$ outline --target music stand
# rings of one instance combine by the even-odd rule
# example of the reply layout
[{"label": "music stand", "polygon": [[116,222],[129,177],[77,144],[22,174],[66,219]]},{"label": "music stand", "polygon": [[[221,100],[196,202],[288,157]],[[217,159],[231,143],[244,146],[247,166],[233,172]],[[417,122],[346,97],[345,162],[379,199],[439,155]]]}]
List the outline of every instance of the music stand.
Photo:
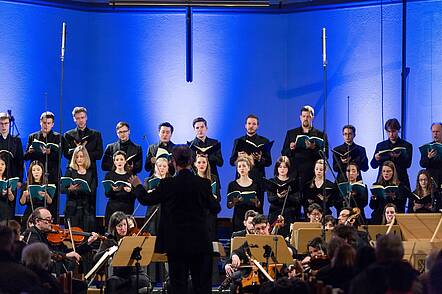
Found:
[{"label": "music stand", "polygon": [[[388,229],[388,226],[386,225],[367,225],[367,229],[370,239],[376,241],[378,236],[381,235],[385,235]],[[390,233],[396,235],[400,236],[401,238],[402,239],[400,227],[399,225],[393,225],[391,230]],[[363,230],[364,232],[366,231],[364,230]]]},{"label": "music stand", "polygon": [[233,237],[235,238],[231,238],[230,249],[230,254],[232,254],[233,250],[237,249],[246,242],[246,237]]},{"label": "music stand", "polygon": [[283,237],[279,235],[247,235],[245,238],[253,258],[260,262],[266,262],[269,264],[268,260],[271,258],[273,263],[279,263],[290,264],[293,262],[293,258],[289,251],[286,243]]},{"label": "music stand", "polygon": [[137,274],[136,279],[136,286],[138,290],[139,284],[139,272],[142,266],[146,266],[150,264],[154,252],[156,237],[152,236],[147,237],[145,236],[127,236],[122,239],[118,249],[113,258],[112,263],[112,267],[120,267],[135,266]]},{"label": "music stand", "polygon": [[[308,252],[307,243],[311,240],[317,237],[321,237],[322,235],[322,229],[320,228],[300,228],[295,232],[293,237],[292,240],[292,244],[297,250],[299,255],[300,254],[308,254]],[[331,231],[326,229],[325,234],[325,241],[329,241],[331,237]]]}]

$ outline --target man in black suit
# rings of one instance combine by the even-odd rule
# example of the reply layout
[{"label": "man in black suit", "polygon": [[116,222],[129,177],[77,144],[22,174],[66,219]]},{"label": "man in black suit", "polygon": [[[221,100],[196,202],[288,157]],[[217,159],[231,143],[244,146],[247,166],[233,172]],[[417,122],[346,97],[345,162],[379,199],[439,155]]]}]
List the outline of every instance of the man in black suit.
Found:
[{"label": "man in black suit", "polygon": [[141,172],[142,168],[142,150],[141,146],[134,143],[130,140],[130,128],[128,122],[117,122],[116,129],[117,135],[119,139],[117,142],[109,144],[106,147],[103,158],[101,163],[101,167],[103,171],[111,171],[113,164],[113,156],[115,152],[121,150],[125,152],[127,157],[126,160],[132,174],[137,174]]},{"label": "man in black suit", "polygon": [[[19,177],[19,181],[16,187],[20,188],[23,181],[24,162],[23,157],[23,148],[21,138],[10,135],[11,117],[6,113],[2,112],[0,115],[0,157],[5,161],[7,174],[5,175],[7,179],[15,177]],[[15,209],[15,197],[17,192],[13,190],[14,199],[8,199],[8,197],[3,197],[0,201],[0,220],[13,219]]]},{"label": "man in black suit", "polygon": [[[246,150],[240,150],[239,145],[239,141],[249,141],[257,145],[269,143],[269,139],[266,138],[257,134],[257,131],[259,127],[259,120],[257,116],[251,114],[246,117],[245,129],[247,134],[234,140],[234,144],[231,156],[230,161],[231,166],[235,166],[235,163],[238,157],[242,155],[246,155]],[[256,181],[261,182],[262,178],[265,177],[265,167],[269,167],[272,163],[271,154],[270,152],[263,152],[261,151],[250,154],[247,154],[253,158],[254,162],[253,167],[249,173],[250,178]]]},{"label": "man in black suit", "polygon": [[[438,154],[437,149],[430,149],[426,155],[421,154],[420,166],[424,168],[429,172],[433,179],[436,183],[437,187],[442,191],[442,154]],[[436,122],[431,125],[432,137],[433,141],[429,143],[437,143],[442,144],[442,122]]]},{"label": "man in black suit", "polygon": [[[403,184],[410,190],[410,183],[407,169],[411,167],[412,161],[412,144],[404,140],[398,136],[401,127],[399,121],[395,118],[386,121],[384,128],[388,135],[388,139],[377,144],[373,157],[370,164],[373,169],[379,168],[378,177],[380,176],[382,170],[382,166],[385,161],[392,161],[395,165],[399,181]],[[387,150],[392,150],[395,148],[402,148],[402,150],[386,152],[383,152]]]},{"label": "man in black suit", "polygon": [[322,158],[321,154],[322,149],[313,142],[308,140],[305,141],[305,146],[300,147],[296,145],[297,137],[299,136],[306,135],[310,137],[317,137],[324,140],[325,150],[325,156],[328,156],[328,145],[327,136],[321,131],[313,127],[314,109],[310,105],[306,105],[301,108],[300,115],[301,126],[287,131],[283,147],[281,154],[289,157],[291,166],[295,168],[291,171],[299,176],[299,187],[304,187],[306,183],[312,179],[314,175],[314,167],[317,160]]},{"label": "man in black suit", "polygon": [[76,128],[70,130],[65,133],[64,136],[67,144],[63,151],[66,158],[70,161],[74,150],[77,146],[82,145],[87,149],[90,158],[92,171],[93,171],[95,176],[97,176],[97,172],[96,161],[101,159],[103,155],[103,146],[102,137],[100,132],[96,130],[90,129],[87,126],[87,111],[85,107],[78,107],[78,106],[73,109],[72,113],[73,119],[76,125]]},{"label": "man in black suit", "polygon": [[[354,142],[354,138],[356,135],[356,128],[352,125],[345,125],[342,129],[344,144],[336,147],[332,150],[333,158],[333,169],[337,174],[338,183],[348,181],[346,174],[347,167],[350,162],[356,163],[356,164],[361,171],[365,172],[369,170],[368,161],[365,148],[362,146],[358,145]],[[357,179],[362,180],[361,174]]]},{"label": "man in black suit", "polygon": [[[171,140],[174,129],[173,125],[168,122],[162,122],[158,127],[159,142],[154,144],[149,145],[147,153],[144,167],[146,171],[150,173],[149,176],[153,175],[155,171],[155,165],[158,153],[158,149],[161,148],[165,150],[170,154],[175,145]],[[169,166],[169,174],[174,175],[174,170],[170,163]]]},{"label": "man in black suit", "polygon": [[211,293],[212,255],[213,250],[209,235],[208,227],[206,219],[207,211],[217,214],[220,210],[219,202],[212,195],[210,181],[194,174],[191,169],[192,159],[192,151],[188,146],[178,145],[172,150],[173,163],[177,172],[176,176],[162,179],[158,187],[148,194],[138,177],[133,177],[129,180],[134,187],[134,192],[141,204],[146,205],[153,205],[161,203],[161,214],[159,232],[159,238],[163,238],[169,265],[169,274],[172,294],[187,293],[187,281],[190,270],[194,292],[204,294]]},{"label": "man in black suit", "polygon": [[[217,144],[221,144],[218,140],[207,137],[207,132],[208,128],[207,125],[207,121],[202,117],[198,117],[193,120],[193,127],[195,131],[196,135],[195,139],[190,142],[191,149],[195,150],[194,151],[194,158],[196,158],[196,153],[207,154],[211,170],[211,174],[215,175],[219,178],[218,170],[217,167],[223,167],[223,159],[220,145],[218,146]],[[201,151],[208,147],[211,148],[206,151]]]},{"label": "man in black suit", "polygon": [[[58,133],[53,131],[55,115],[51,112],[47,111],[41,114],[40,119],[40,124],[41,130],[33,133],[29,135],[24,156],[24,160],[32,162],[32,161],[36,160],[42,163],[45,168],[45,173],[47,173],[47,182],[50,184],[57,184],[61,175],[60,167],[61,151],[66,144],[62,136]],[[54,216],[58,217],[58,193],[56,192],[51,204],[48,207],[51,212]],[[45,148],[45,147],[34,149],[33,144],[34,140],[46,143],[53,143],[52,147]],[[60,149],[60,141],[62,146]]]}]

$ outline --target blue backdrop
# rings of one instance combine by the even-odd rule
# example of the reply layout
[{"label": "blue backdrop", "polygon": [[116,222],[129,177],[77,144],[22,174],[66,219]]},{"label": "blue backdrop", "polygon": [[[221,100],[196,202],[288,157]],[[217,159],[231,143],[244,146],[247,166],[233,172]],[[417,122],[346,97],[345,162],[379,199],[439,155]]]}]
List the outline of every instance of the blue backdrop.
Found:
[{"label": "blue backdrop", "polygon": [[[342,143],[341,127],[348,122],[357,127],[357,143],[365,146],[371,160],[376,143],[383,139],[383,120],[393,117],[400,118],[401,18],[401,5],[364,5],[357,7],[337,7],[299,12],[256,10],[194,9],[193,37],[194,81],[187,84],[185,77],[185,11],[181,9],[95,10],[82,10],[0,1],[0,110],[12,109],[24,144],[28,134],[39,129],[39,115],[47,109],[56,113],[56,130],[62,120],[64,131],[75,127],[70,113],[74,106],[83,105],[89,109],[88,127],[101,130],[105,144],[116,141],[115,124],[122,119],[131,125],[131,138],[146,150],[148,144],[158,141],[157,126],[161,121],[170,121],[176,128],[172,141],[179,143],[193,138],[192,118],[204,116],[209,122],[209,136],[221,140],[225,165],[220,171],[224,187],[234,178],[234,168],[228,165],[233,139],[244,134],[244,117],[253,112],[260,117],[260,134],[276,141],[272,151],[274,162],[280,153],[286,130],[299,125],[299,108],[306,103],[316,108],[315,127],[322,129],[324,112],[322,83],[321,28],[327,27],[328,79],[327,129],[332,147]],[[408,4],[408,64],[411,70],[408,87],[406,139],[414,143],[413,165],[409,172],[412,186],[419,168],[417,147],[431,139],[430,126],[432,121],[441,120],[442,106],[442,1],[416,1]],[[68,23],[67,47],[65,63],[64,97],[60,116],[59,92],[60,86],[60,45],[62,20]],[[101,186],[98,192],[97,214],[102,216],[107,202]],[[371,170],[363,177],[367,183],[375,182],[376,171]],[[226,208],[224,188],[221,216],[230,217],[232,212]],[[137,215],[144,215],[145,207],[137,211]],[[347,114],[348,96],[350,103],[349,118]],[[268,176],[272,173],[272,167],[267,169]],[[145,134],[148,141],[141,140]],[[17,212],[24,209],[18,205]]]}]

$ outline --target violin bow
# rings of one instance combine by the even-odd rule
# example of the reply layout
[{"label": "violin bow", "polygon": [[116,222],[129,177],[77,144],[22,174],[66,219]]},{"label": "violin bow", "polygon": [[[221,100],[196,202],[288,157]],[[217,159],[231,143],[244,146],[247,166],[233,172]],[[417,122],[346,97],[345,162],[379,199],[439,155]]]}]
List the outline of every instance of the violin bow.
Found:
[{"label": "violin bow", "polygon": [[145,222],[141,228],[140,229],[136,236],[140,236],[138,235],[143,231],[146,226],[151,220],[155,214],[156,214],[159,209],[159,206],[158,206]]},{"label": "violin bow", "polygon": [[76,252],[75,245],[73,238],[73,236],[71,228],[70,220],[69,218],[65,221],[67,221],[68,227],[69,232],[71,241],[72,243],[72,248],[74,252]]}]

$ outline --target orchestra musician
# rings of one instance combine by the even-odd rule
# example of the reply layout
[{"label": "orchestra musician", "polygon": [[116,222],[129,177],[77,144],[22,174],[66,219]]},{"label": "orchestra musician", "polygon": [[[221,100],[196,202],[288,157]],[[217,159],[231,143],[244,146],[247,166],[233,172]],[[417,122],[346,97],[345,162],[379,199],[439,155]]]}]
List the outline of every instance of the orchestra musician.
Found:
[{"label": "orchestra musician", "polygon": [[308,219],[310,223],[321,223],[323,215],[323,211],[322,207],[319,204],[315,203],[311,203],[313,204],[309,205],[306,211],[306,214]]},{"label": "orchestra musician", "polygon": [[[80,261],[82,259],[82,255],[92,251],[91,244],[97,240],[98,234],[94,232],[82,243],[70,249],[63,243],[57,244],[49,243],[48,234],[52,232],[52,216],[49,210],[43,207],[37,207],[30,216],[29,220],[32,225],[24,233],[24,239],[27,244],[39,243],[43,243],[47,245],[53,255],[61,256],[61,260],[55,262],[51,272],[57,274],[57,275],[65,272],[68,270],[72,271]],[[73,293],[87,293],[87,285],[85,281],[73,280]]]},{"label": "orchestra musician", "polygon": [[244,216],[244,220],[243,222],[245,229],[238,231],[234,231],[232,234],[231,238],[240,237],[244,237],[248,234],[254,234],[254,230],[253,219],[258,213],[256,211],[252,210],[247,210]]},{"label": "orchestra musician", "polygon": [[[150,280],[146,273],[143,269],[138,270],[138,290],[136,286],[137,280],[137,268],[134,266],[130,266],[126,267],[114,267],[111,276],[106,281],[106,293],[138,293],[139,289],[147,287],[150,288]],[[114,246],[118,246],[121,239],[129,234],[127,221],[128,217],[124,212],[116,211],[110,217],[107,232],[107,239],[102,241],[98,250],[94,257],[94,261],[97,262],[108,249]]]},{"label": "orchestra musician", "polygon": [[395,222],[392,224],[397,224],[396,218],[395,217],[397,210],[397,208],[395,204],[391,203],[387,203],[384,208],[382,218],[382,220],[381,224],[388,225],[390,225],[392,221],[393,222]]},{"label": "orchestra musician", "polygon": [[[238,284],[238,281],[234,280],[240,278],[247,276],[250,272],[250,268],[245,269],[241,269],[240,265],[248,265],[250,262],[248,254],[247,256],[248,246],[247,241],[238,248],[232,251],[232,253],[228,261],[225,266],[226,275],[229,277],[233,277],[233,284]],[[258,214],[253,218],[254,230],[256,235],[270,235],[270,225],[267,219],[264,215]],[[293,258],[295,258],[297,254],[297,250],[287,242],[286,243],[289,251]]]}]

